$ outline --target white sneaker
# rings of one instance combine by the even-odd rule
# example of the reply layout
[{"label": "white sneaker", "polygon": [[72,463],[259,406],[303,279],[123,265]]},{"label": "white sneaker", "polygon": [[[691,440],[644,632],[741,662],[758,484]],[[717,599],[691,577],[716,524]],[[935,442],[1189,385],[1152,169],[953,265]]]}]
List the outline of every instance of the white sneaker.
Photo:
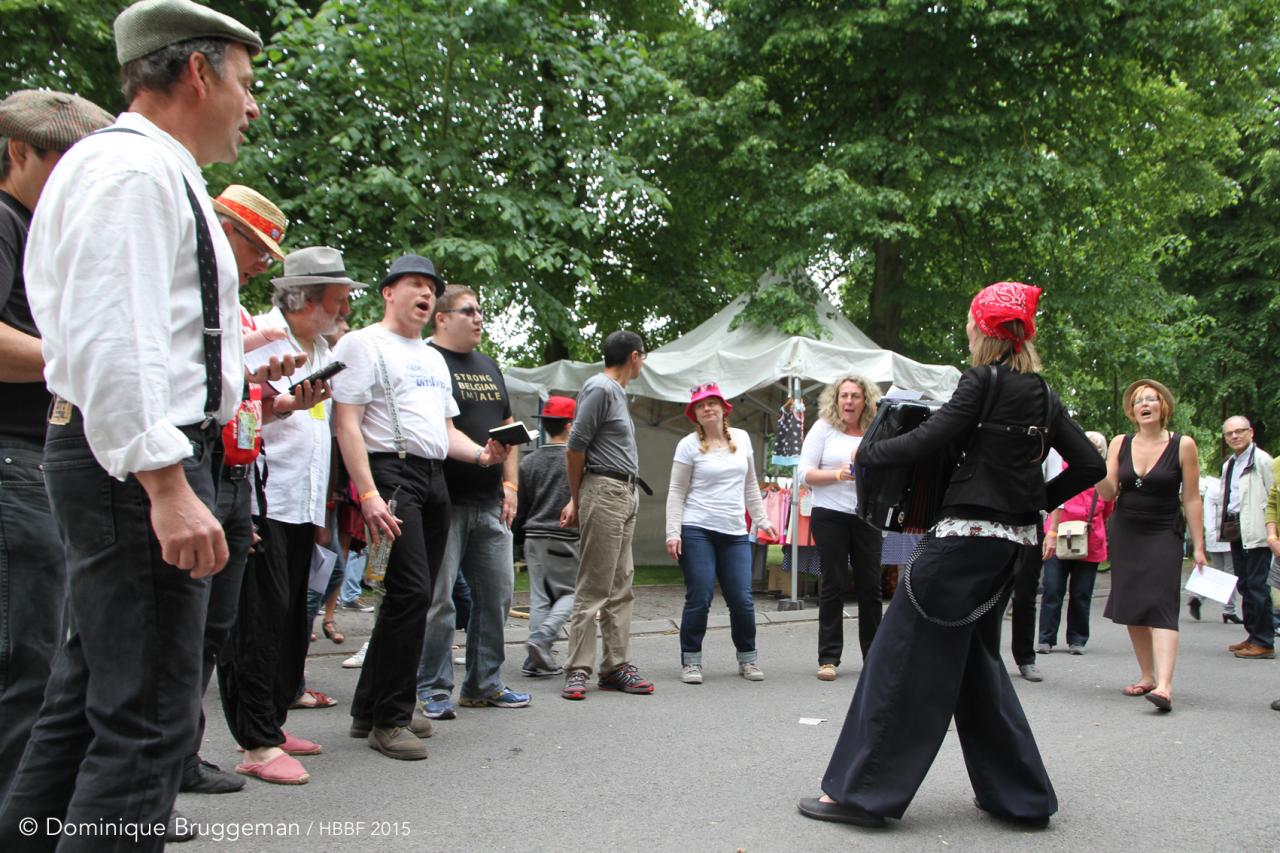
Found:
[{"label": "white sneaker", "polygon": [[703,683],[702,666],[696,665],[686,665],[682,667],[681,682],[688,684],[699,684]]},{"label": "white sneaker", "polygon": [[739,664],[739,673],[745,680],[758,682],[763,681],[765,677],[763,672],[755,662],[744,662]]},{"label": "white sneaker", "polygon": [[361,668],[363,664],[369,645],[369,641],[365,641],[360,650],[343,661],[341,665],[344,668]]}]

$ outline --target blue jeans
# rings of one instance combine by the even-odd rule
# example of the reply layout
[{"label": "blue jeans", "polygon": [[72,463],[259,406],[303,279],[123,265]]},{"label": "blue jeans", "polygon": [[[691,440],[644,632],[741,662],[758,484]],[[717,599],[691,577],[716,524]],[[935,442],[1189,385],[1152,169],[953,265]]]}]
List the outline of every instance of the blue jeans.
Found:
[{"label": "blue jeans", "polygon": [[359,597],[362,591],[362,582],[367,562],[367,548],[357,553],[347,550],[345,570],[338,601],[342,604],[349,604]]},{"label": "blue jeans", "polygon": [[1043,592],[1039,617],[1039,643],[1056,646],[1064,597],[1068,593],[1066,639],[1069,646],[1085,646],[1089,637],[1089,620],[1092,597],[1097,575],[1097,563],[1078,560],[1062,560],[1052,556],[1044,563],[1043,580]]},{"label": "blue jeans", "polygon": [[0,441],[0,721],[0,802],[17,769],[22,753],[38,715],[54,659],[64,635],[67,582],[67,572],[63,543],[49,503],[43,475],[42,446],[9,440]]},{"label": "blue jeans", "polygon": [[492,695],[503,689],[501,668],[505,658],[504,630],[512,599],[514,581],[513,536],[500,519],[501,503],[497,501],[487,506],[453,505],[448,540],[440,572],[435,579],[417,678],[418,697],[423,700],[450,695],[454,686],[452,645],[455,632],[455,606],[452,595],[459,569],[467,580],[472,598],[471,616],[466,634],[466,674],[460,692],[465,698],[480,698]]},{"label": "blue jeans", "polygon": [[686,583],[686,596],[680,630],[682,665],[700,665],[703,639],[706,631],[708,614],[717,579],[730,614],[732,637],[740,663],[756,661],[758,655],[755,642],[756,631],[754,602],[751,593],[751,554],[747,534],[728,534],[684,524],[681,529],[681,552],[680,563]]}]

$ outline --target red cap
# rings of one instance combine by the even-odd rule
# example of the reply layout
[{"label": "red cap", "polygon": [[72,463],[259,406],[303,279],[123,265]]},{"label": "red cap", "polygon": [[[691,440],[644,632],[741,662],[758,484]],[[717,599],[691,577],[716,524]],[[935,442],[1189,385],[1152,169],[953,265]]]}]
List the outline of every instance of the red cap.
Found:
[{"label": "red cap", "polygon": [[563,396],[550,396],[544,404],[540,416],[544,418],[571,419],[575,416],[576,404],[574,399]]}]

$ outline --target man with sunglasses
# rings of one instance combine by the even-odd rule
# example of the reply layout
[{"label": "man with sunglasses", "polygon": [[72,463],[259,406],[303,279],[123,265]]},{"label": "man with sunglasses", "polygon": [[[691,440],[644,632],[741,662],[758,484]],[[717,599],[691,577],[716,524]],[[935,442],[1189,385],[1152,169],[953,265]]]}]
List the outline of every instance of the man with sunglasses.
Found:
[{"label": "man with sunglasses", "polygon": [[[451,594],[460,570],[470,588],[472,604],[467,630],[465,675],[458,701],[464,707],[522,708],[530,704],[529,694],[513,691],[502,682],[501,669],[504,659],[504,628],[512,597],[514,579],[512,522],[516,513],[519,455],[513,448],[503,465],[477,471],[474,465],[449,458],[442,464],[452,506],[449,536],[441,571],[435,578],[418,676],[418,698],[429,719],[452,719],[455,715],[451,697],[454,684],[452,644],[455,628],[455,607]],[[496,361],[478,350],[483,331],[483,315],[476,293],[467,286],[449,285],[437,301],[435,312],[435,331],[430,343],[442,356],[450,371],[458,411],[453,424],[475,443],[484,445],[492,428],[513,422],[507,389]]]}]

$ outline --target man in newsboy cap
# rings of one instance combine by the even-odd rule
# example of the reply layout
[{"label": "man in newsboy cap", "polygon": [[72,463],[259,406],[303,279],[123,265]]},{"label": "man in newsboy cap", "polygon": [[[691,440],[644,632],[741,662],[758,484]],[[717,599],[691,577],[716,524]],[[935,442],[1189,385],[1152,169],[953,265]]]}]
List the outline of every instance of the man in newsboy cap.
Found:
[{"label": "man in newsboy cap", "polygon": [[0,802],[9,786],[40,708],[53,657],[62,639],[66,575],[63,547],[42,480],[41,463],[50,396],[43,381],[44,362],[38,333],[27,301],[23,267],[24,248],[32,214],[49,175],[63,153],[86,134],[110,124],[113,119],[105,110],[75,95],[41,90],[20,90],[0,101],[0,397],[7,402],[0,414],[0,506],[0,588],[6,589],[12,606],[0,607],[0,648],[7,650],[6,674],[0,690]]},{"label": "man in newsboy cap", "polygon": [[[0,815],[0,850],[49,849],[79,844],[98,850],[161,850],[184,759],[193,749],[198,716],[203,632],[210,577],[228,560],[225,536],[212,511],[220,428],[238,408],[245,379],[235,257],[208,197],[201,166],[234,161],[248,124],[258,116],[250,57],[262,49],[260,37],[237,21],[190,0],[141,0],[115,18],[114,32],[128,110],[108,129],[83,140],[64,156],[47,183],[32,221],[25,267],[28,297],[43,338],[46,383],[55,396],[47,430],[44,474],[54,514],[65,534],[71,635],[55,659],[45,701]],[[138,838],[126,833],[85,838],[44,834],[59,823],[135,826]],[[18,823],[24,816],[36,820],[36,835],[21,836]]]}]

